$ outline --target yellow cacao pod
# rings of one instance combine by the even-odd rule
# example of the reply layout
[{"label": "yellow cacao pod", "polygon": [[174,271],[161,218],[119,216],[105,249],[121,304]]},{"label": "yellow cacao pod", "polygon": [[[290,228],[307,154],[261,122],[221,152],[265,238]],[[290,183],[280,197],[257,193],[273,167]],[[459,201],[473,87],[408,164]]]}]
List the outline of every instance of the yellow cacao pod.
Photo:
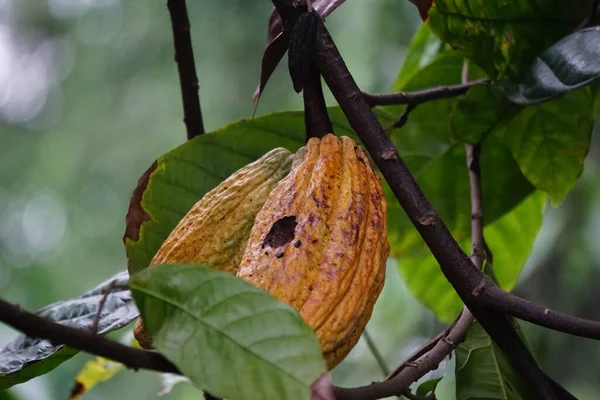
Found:
[{"label": "yellow cacao pod", "polygon": [[352,139],[328,134],[321,140],[311,137],[304,150],[304,158],[271,192],[256,218],[238,271],[237,276],[269,292],[275,297],[297,309],[304,320],[317,333],[328,367],[332,368],[341,362],[358,341],[369,319],[384,282],[386,261],[389,254],[386,219],[387,205],[380,180],[372,168],[366,154]]},{"label": "yellow cacao pod", "polygon": [[[150,266],[161,264],[180,264],[191,263],[206,264],[212,267],[232,274],[236,273],[256,216],[272,190],[279,181],[289,173],[295,156],[286,149],[276,148],[257,160],[241,168],[208,193],[194,205],[173,230],[150,262]],[[147,348],[151,347],[151,338],[144,329],[142,321],[138,319],[134,328],[134,335],[142,347]]]}]

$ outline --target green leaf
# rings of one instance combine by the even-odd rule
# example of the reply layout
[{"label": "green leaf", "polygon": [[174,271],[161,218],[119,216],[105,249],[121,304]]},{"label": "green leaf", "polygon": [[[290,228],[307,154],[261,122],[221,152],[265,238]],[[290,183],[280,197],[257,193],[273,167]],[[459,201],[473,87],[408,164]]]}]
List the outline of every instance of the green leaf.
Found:
[{"label": "green leaf", "polygon": [[515,82],[505,81],[496,82],[496,86],[505,92],[507,96],[513,103],[521,105],[536,104],[544,102],[591,83],[600,77],[600,27],[592,27],[567,36],[546,50],[538,56],[533,64],[527,71],[524,77]]},{"label": "green leaf", "polygon": [[[116,275],[85,294],[75,299],[56,303],[42,308],[37,314],[63,324],[83,329],[90,329],[96,317],[99,304],[106,290],[110,290],[98,321],[98,333],[103,334],[122,328],[137,318],[139,314],[129,290],[123,288],[127,283],[128,275],[125,271]],[[77,354],[79,350],[63,345],[53,345],[47,340],[19,336],[16,340],[6,345],[0,352],[0,389],[4,389],[29,380],[52,370],[65,361]]]},{"label": "green leaf", "polygon": [[420,396],[423,397],[432,392],[434,392],[438,384],[442,379],[442,377],[432,379],[424,382],[420,384],[416,391],[416,396]]},{"label": "green leaf", "polygon": [[216,396],[232,400],[241,399],[310,399],[311,385],[326,369],[319,343],[314,333],[293,308],[277,300],[269,294],[234,276],[199,265],[161,265],[141,271],[131,278],[130,286],[148,332],[153,336],[153,345],[196,385]]},{"label": "green leaf", "polygon": [[593,110],[592,112],[594,120],[599,121],[600,121],[600,84],[597,83],[591,86],[591,90],[593,98]]},{"label": "green leaf", "polygon": [[433,61],[444,48],[444,44],[430,29],[428,22],[424,22],[415,33],[407,50],[404,63],[394,85],[395,90],[400,90],[410,82],[413,75]]},{"label": "green leaf", "polygon": [[[545,195],[541,193],[534,193],[528,197],[510,212],[483,229],[486,241],[494,256],[493,269],[499,284],[502,288],[509,291],[513,288],[524,265],[533,247],[534,242],[542,223],[545,200]],[[400,272],[412,293],[426,306],[431,310],[440,321],[451,322],[464,305],[441,271],[437,262],[430,254],[421,257],[405,258],[399,261]],[[468,253],[470,248],[470,239],[465,239],[460,242],[462,249]],[[486,158],[482,154],[482,161]]]},{"label": "green leaf", "polygon": [[506,400],[525,400],[534,398],[528,390],[527,385],[513,368],[509,360],[490,338],[478,322],[474,322],[468,332],[466,341],[459,345],[455,351],[456,357],[456,400],[463,400],[474,399],[487,400],[497,399]]},{"label": "green leaf", "polygon": [[484,135],[490,134],[501,127],[503,122],[511,119],[521,108],[510,103],[503,95],[500,91],[491,86],[479,85],[471,88],[465,95],[458,99],[457,105],[451,117],[449,122],[452,133],[455,138],[462,142],[469,143],[476,143],[480,141]]},{"label": "green leaf", "polygon": [[593,125],[592,112],[592,98],[589,88],[582,88],[553,101],[534,106],[523,107],[498,133],[504,142],[509,147],[523,174],[537,189],[548,193],[554,205],[559,205],[569,191],[575,184],[583,170],[583,163],[589,150]]},{"label": "green leaf", "polygon": [[591,10],[591,0],[562,1],[546,0],[519,0],[502,2],[485,0],[436,0],[429,13],[431,29],[442,39],[454,47],[461,50],[494,80],[502,76],[517,77],[534,61],[535,56],[561,38],[574,30]]}]

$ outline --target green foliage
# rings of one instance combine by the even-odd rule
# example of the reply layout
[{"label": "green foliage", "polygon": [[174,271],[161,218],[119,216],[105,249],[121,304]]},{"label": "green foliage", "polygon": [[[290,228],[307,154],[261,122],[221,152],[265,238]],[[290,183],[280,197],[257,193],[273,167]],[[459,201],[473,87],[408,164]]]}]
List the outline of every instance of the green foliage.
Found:
[{"label": "green foliage", "polygon": [[457,347],[456,352],[456,400],[478,399],[483,400],[526,400],[536,398],[528,390],[526,384],[512,367],[509,360],[490,338],[478,322],[474,322],[468,332],[467,340]]},{"label": "green foliage", "polygon": [[498,133],[504,142],[510,149],[527,179],[538,189],[548,193],[554,205],[560,204],[568,192],[572,189],[583,170],[583,162],[589,151],[593,124],[592,111],[592,98],[589,88],[582,88],[553,101],[523,108],[509,121],[503,127]]},{"label": "green foliage", "polygon": [[146,327],[153,338],[153,345],[196,385],[217,396],[233,400],[240,399],[306,399],[310,397],[312,383],[326,370],[319,343],[314,333],[293,308],[275,299],[271,295],[232,275],[199,265],[161,265],[143,270],[131,278],[130,286]]},{"label": "green foliage", "polygon": [[516,82],[501,81],[495,84],[503,90],[512,102],[520,105],[537,104],[560,96],[568,92],[593,82],[600,76],[600,67],[598,63],[600,56],[600,48],[596,45],[600,39],[600,27],[593,27],[568,35],[540,54],[522,79]]},{"label": "green foliage", "polygon": [[[38,315],[66,325],[84,329],[89,329],[95,321],[100,302],[109,288],[105,304],[98,320],[98,333],[103,334],[122,328],[136,318],[139,314],[130,292],[122,287],[128,281],[128,274],[124,272],[117,275],[76,299],[64,301],[49,305],[38,311]],[[17,339],[3,347],[0,351],[0,389],[5,389],[33,378],[47,373],[72,357],[80,351],[63,345],[55,345],[46,340],[19,336]]]},{"label": "green foliage", "polygon": [[436,0],[429,13],[431,28],[441,39],[460,50],[480,67],[492,78],[519,76],[533,61],[537,54],[568,33],[581,23],[590,10],[591,0],[579,0],[571,2],[544,0],[491,1],[484,0]]}]

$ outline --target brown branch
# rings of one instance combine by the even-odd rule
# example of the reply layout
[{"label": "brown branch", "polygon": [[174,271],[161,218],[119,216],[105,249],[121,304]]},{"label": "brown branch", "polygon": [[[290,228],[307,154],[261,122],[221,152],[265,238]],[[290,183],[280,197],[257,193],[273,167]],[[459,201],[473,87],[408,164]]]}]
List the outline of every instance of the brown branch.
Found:
[{"label": "brown branch", "polygon": [[204,133],[204,128],[199,96],[198,91],[199,87],[190,33],[190,25],[185,0],[168,0],[167,5],[170,15],[171,20],[174,44],[174,57],[177,63],[183,105],[184,117],[187,133],[187,138],[191,139],[199,135]]},{"label": "brown branch", "polygon": [[394,126],[395,129],[398,129],[402,127],[408,122],[408,118],[411,112],[415,109],[417,105],[415,104],[408,104],[404,111],[395,123]]},{"label": "brown branch", "polygon": [[600,340],[600,322],[581,318],[562,313],[543,307],[513,294],[505,292],[496,286],[487,283],[481,286],[481,290],[478,295],[481,303],[489,308],[528,322],[557,331],[567,333],[576,336]]},{"label": "brown branch", "polygon": [[20,331],[29,337],[46,339],[55,344],[63,344],[99,356],[120,362],[132,369],[149,369],[160,372],[179,373],[177,368],[159,353],[133,348],[114,341],[92,332],[88,329],[80,329],[64,325],[24,310],[20,306],[12,304],[0,299],[0,321]]},{"label": "brown branch", "polygon": [[431,370],[435,369],[452,350],[461,342],[465,339],[468,328],[472,322],[472,318],[469,312],[463,312],[455,325],[445,337],[437,342],[433,348],[417,360],[409,363],[394,378],[381,382],[376,382],[369,385],[355,388],[346,388],[334,387],[336,400],[374,400],[387,397],[404,394],[408,391],[410,385]]},{"label": "brown branch", "polygon": [[459,96],[465,94],[472,86],[480,84],[489,84],[489,79],[480,79],[463,84],[435,87],[419,91],[409,92],[383,93],[370,94],[368,93],[363,93],[364,98],[370,107],[385,105],[415,105],[435,100]]},{"label": "brown branch", "polygon": [[312,64],[307,81],[303,89],[303,95],[305,114],[306,139],[313,137],[321,138],[328,133],[333,133],[333,127],[329,118],[323,92],[321,81],[321,76],[317,67]]},{"label": "brown branch", "polygon": [[[356,132],[403,208],[440,265],[443,272],[462,300],[489,335],[510,358],[515,368],[529,385],[530,389],[542,399],[557,399],[546,378],[516,332],[511,323],[503,314],[480,307],[478,298],[473,293],[481,282],[489,279],[476,267],[462,250],[416,183],[412,175],[376,118],[345,64],[326,28],[324,26],[316,40],[315,62],[354,131]],[[296,21],[301,11],[294,7],[291,0],[272,0],[283,20]]]}]

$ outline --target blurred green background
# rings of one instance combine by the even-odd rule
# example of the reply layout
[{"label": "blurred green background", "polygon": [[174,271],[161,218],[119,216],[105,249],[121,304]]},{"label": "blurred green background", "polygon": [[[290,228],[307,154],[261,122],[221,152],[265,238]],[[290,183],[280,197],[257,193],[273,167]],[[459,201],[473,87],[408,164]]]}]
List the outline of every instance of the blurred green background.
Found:
[{"label": "blurred green background", "polygon": [[[122,238],[129,197],[139,177],[155,158],[185,141],[177,72],[173,57],[170,23],[165,1],[126,0],[0,0],[0,296],[33,311],[49,303],[77,296],[126,267]],[[565,312],[600,320],[597,290],[600,280],[600,247],[595,243],[600,235],[600,186],[595,178],[599,171],[599,142],[594,140],[583,177],[560,209],[548,209],[544,226],[517,290],[520,295]],[[252,95],[257,83],[271,1],[188,0],[205,126],[208,131],[253,114]],[[420,22],[415,6],[404,0],[349,0],[327,19],[327,24],[358,84],[366,91],[388,91],[401,67],[407,43]],[[391,368],[443,327],[407,293],[391,260],[386,285],[368,329]],[[524,325],[537,357],[547,372],[583,399],[600,398],[599,368],[600,344]],[[91,356],[82,353],[49,374],[9,390],[16,399],[67,399],[77,372]],[[86,399],[122,398],[125,394],[130,400],[158,398],[159,380],[156,373],[127,371],[91,390]],[[383,378],[363,339],[333,374],[335,384],[359,386]],[[301,96],[295,94],[283,64],[273,75],[256,114],[302,108]],[[175,399],[199,399],[198,390],[181,384],[166,398]],[[14,338],[17,333],[0,324],[0,347]],[[335,103],[327,92],[328,105]]]}]

